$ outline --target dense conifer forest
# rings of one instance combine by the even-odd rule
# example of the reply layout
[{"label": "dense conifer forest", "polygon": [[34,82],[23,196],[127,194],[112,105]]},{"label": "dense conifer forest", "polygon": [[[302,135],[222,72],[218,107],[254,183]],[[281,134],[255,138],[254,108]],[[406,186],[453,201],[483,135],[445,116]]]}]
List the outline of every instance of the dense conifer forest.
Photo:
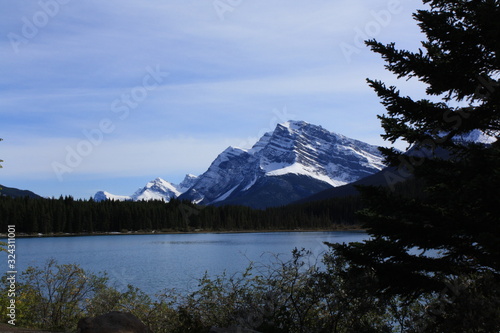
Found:
[{"label": "dense conifer forest", "polygon": [[69,196],[51,199],[41,198],[37,199],[25,197],[15,198],[4,196],[0,198],[0,212],[2,228],[6,230],[7,225],[15,225],[19,233],[31,234],[84,233],[140,231],[149,232],[227,231],[260,230],[328,229],[341,225],[351,225],[356,224],[355,212],[362,206],[359,197],[338,198],[319,202],[258,210],[242,206],[199,206],[186,201],[172,200],[167,203],[160,201],[123,202],[113,201],[76,200]]},{"label": "dense conifer forest", "polygon": [[[357,213],[366,206],[360,195],[333,198],[259,210],[243,206],[206,206],[196,205],[190,202],[173,199],[167,203],[163,201],[114,201],[110,200],[98,202],[91,198],[84,200],[68,196],[56,198],[46,198],[23,196],[11,197],[0,191],[0,222],[2,230],[6,230],[8,225],[15,225],[18,232],[26,234],[62,234],[66,233],[79,234],[86,234],[112,232],[178,232],[209,231],[293,230],[327,230],[341,228],[357,228],[361,226]],[[417,197],[422,195],[422,184],[412,178],[403,183],[396,184],[392,189],[384,189],[404,197]]]}]

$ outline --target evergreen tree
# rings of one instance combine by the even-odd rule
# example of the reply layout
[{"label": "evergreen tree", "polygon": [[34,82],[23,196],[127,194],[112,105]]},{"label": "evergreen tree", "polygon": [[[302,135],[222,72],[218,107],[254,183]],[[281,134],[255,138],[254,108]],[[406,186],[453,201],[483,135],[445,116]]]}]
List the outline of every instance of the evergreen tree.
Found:
[{"label": "evergreen tree", "polygon": [[[409,149],[404,154],[393,149],[382,149],[388,163],[403,172],[411,172],[424,189],[421,195],[411,196],[380,188],[362,188],[368,207],[359,214],[373,239],[359,244],[336,246],[335,253],[349,259],[352,269],[375,273],[378,289],[381,294],[418,295],[446,290],[446,285],[460,276],[488,276],[495,281],[491,296],[498,297],[500,274],[500,220],[498,210],[500,203],[500,145],[497,139],[500,134],[500,88],[498,76],[500,69],[500,2],[496,0],[433,0],[424,0],[430,9],[417,11],[414,17],[427,39],[417,52],[396,49],[394,42],[386,45],[371,39],[366,43],[387,62],[386,68],[400,78],[416,78],[427,85],[426,93],[434,99],[414,100],[410,97],[401,95],[397,88],[375,80],[368,80],[369,85],[376,91],[387,111],[386,115],[379,116],[385,132],[383,137],[393,143],[398,140],[409,142]],[[474,132],[490,135],[493,139],[491,144],[472,143],[466,139]],[[499,303],[491,298],[484,306]],[[478,319],[479,326],[492,320]]]}]

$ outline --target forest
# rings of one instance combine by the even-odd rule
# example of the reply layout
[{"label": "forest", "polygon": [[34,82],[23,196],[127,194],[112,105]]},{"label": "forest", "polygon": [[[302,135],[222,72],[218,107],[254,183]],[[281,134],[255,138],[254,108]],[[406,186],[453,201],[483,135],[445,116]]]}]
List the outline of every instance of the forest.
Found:
[{"label": "forest", "polygon": [[[343,228],[361,228],[358,213],[366,207],[367,203],[360,194],[312,201],[304,201],[284,206],[269,208],[262,210],[237,205],[213,206],[196,205],[190,202],[173,199],[167,203],[159,200],[134,202],[130,201],[116,201],[110,200],[98,202],[92,199],[75,199],[70,196],[61,196],[57,198],[46,198],[23,196],[14,197],[3,195],[0,189],[0,227],[7,231],[7,225],[15,225],[19,233],[28,235],[75,234],[86,234],[116,232],[170,232],[219,231],[302,230],[329,230]],[[422,195],[422,183],[414,178],[410,178],[391,187],[380,186],[386,191],[401,197],[418,197]]]},{"label": "forest", "polygon": [[19,233],[31,235],[36,234],[71,234],[138,231],[143,232],[239,231],[252,230],[331,229],[340,225],[356,225],[355,213],[362,205],[359,197],[341,198],[306,204],[300,204],[262,210],[257,210],[242,206],[199,206],[187,201],[181,201],[174,199],[167,203],[160,201],[123,202],[110,200],[99,202],[92,200],[76,200],[69,196],[53,199],[21,197],[17,198],[2,196],[0,200],[0,212],[2,228],[6,230],[7,225],[15,225]]}]

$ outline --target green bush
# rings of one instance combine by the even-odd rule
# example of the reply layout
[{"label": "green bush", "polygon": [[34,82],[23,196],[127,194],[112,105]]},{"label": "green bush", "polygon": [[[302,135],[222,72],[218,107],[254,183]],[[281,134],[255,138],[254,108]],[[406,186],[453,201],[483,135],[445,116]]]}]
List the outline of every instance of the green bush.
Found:
[{"label": "green bush", "polygon": [[[438,294],[428,294],[417,297],[383,297],[375,288],[375,277],[372,272],[361,269],[355,270],[347,264],[346,260],[330,252],[323,255],[320,261],[305,250],[294,250],[291,259],[283,260],[277,255],[271,264],[252,264],[243,272],[231,275],[224,273],[214,277],[205,274],[194,291],[187,294],[171,290],[165,290],[153,299],[131,285],[123,293],[110,286],[107,275],[87,273],[77,265],[59,265],[52,259],[41,268],[28,268],[17,281],[16,302],[16,326],[54,330],[74,331],[79,318],[99,315],[112,311],[132,312],[155,333],[208,332],[211,327],[243,327],[265,333],[281,333],[326,332],[337,333],[360,332],[466,332],[495,331],[500,325],[500,288],[498,282],[489,274],[457,277],[449,281],[447,289]],[[3,321],[7,322],[6,310],[8,303],[7,292],[3,292],[0,298]]]},{"label": "green bush", "polygon": [[[105,275],[100,276],[86,272],[77,265],[73,264],[58,264],[52,259],[47,262],[43,268],[30,267],[22,273],[16,287],[16,325],[28,327],[52,330],[71,330],[76,328],[76,323],[85,313],[86,301],[106,286],[107,279]],[[2,304],[8,303],[7,292],[3,292],[1,299]],[[2,317],[7,319],[6,312]],[[1,310],[6,311],[3,305]]]}]

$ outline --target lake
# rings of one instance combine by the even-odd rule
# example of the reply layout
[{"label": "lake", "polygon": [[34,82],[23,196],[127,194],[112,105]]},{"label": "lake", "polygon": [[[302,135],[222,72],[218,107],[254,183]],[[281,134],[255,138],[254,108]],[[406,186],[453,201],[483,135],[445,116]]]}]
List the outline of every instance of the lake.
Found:
[{"label": "lake", "polygon": [[[175,288],[182,291],[192,290],[205,272],[212,276],[226,272],[230,274],[244,270],[252,262],[269,263],[275,254],[284,260],[291,257],[291,251],[295,248],[304,248],[318,255],[327,250],[323,242],[338,243],[346,243],[368,239],[368,235],[364,232],[350,231],[336,231],[332,232],[288,232],[165,234],[137,235],[120,235],[64,237],[16,238],[16,257],[17,271],[22,272],[29,266],[41,266],[52,257],[60,264],[76,263],[85,269],[96,273],[106,271],[112,284],[119,290],[124,291],[129,283],[152,296],[167,288]],[[6,259],[1,264],[4,272],[8,271]]]}]

